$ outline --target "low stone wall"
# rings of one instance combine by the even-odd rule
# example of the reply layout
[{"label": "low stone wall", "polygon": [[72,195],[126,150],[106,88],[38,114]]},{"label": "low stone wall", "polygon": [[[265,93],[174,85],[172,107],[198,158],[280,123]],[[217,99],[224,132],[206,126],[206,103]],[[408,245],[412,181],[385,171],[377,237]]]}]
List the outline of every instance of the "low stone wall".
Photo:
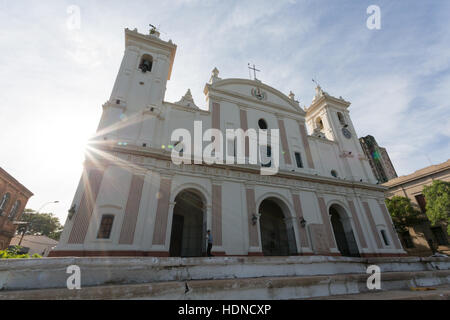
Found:
[{"label": "low stone wall", "polygon": [[0,260],[0,290],[9,290],[38,289],[51,288],[66,288],[66,282],[70,274],[66,273],[68,266],[77,265],[81,271],[81,287],[120,284],[136,284],[172,281],[257,278],[264,277],[296,277],[322,275],[353,274],[359,274],[367,276],[366,271],[368,266],[374,264],[380,266],[382,272],[404,272],[450,270],[450,258],[420,258],[416,257],[396,258],[356,258],[313,256],[305,257],[294,256],[290,257],[224,257],[202,258],[161,258],[151,257],[133,258],[103,257],[24,259],[14,259]]}]

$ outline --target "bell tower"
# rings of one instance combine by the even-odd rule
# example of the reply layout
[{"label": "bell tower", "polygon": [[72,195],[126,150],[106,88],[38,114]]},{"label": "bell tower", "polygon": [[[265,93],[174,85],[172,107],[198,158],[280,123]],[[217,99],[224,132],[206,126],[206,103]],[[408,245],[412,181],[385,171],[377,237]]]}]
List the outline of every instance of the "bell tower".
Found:
[{"label": "bell tower", "polygon": [[316,88],[316,93],[310,106],[307,110],[306,122],[308,126],[312,131],[314,136],[333,141],[337,144],[339,160],[345,170],[344,178],[348,180],[372,183],[376,183],[376,180],[371,170],[367,159],[363,151],[349,113],[348,109],[350,102],[346,101],[341,97],[337,98],[330,95],[326,92],[318,85]]},{"label": "bell tower", "polygon": [[148,123],[151,117],[158,118],[163,112],[163,103],[167,82],[170,78],[177,46],[170,40],[166,41],[160,39],[160,32],[152,26],[148,34],[139,34],[137,30],[125,29],[125,51],[115,83],[109,100],[103,106],[103,113],[98,130],[98,135],[105,140],[119,140],[133,143],[142,142],[142,138],[139,133],[139,126],[153,127],[157,125],[155,118],[152,126]]}]

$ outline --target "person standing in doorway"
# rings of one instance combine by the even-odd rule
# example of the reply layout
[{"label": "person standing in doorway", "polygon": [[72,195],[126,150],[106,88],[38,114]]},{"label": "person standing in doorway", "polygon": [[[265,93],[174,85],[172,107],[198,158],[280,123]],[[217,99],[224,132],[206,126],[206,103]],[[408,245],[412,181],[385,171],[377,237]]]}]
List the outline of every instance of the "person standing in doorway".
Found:
[{"label": "person standing in doorway", "polygon": [[212,246],[213,242],[213,240],[210,230],[207,230],[207,237],[208,243],[207,252],[207,256],[212,257],[213,255],[211,253]]},{"label": "person standing in doorway", "polygon": [[436,254],[436,248],[434,244],[432,239],[430,237],[427,241],[430,249],[432,251],[432,255]]}]

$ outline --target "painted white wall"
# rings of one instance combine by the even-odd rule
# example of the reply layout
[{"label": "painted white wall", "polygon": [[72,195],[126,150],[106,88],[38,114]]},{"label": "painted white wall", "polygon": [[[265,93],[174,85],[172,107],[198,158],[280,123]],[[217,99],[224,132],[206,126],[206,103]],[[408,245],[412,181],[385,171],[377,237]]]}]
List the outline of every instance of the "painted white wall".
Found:
[{"label": "painted white wall", "polygon": [[[103,178],[97,197],[96,205],[92,214],[87,234],[85,240],[84,245],[87,250],[101,247],[105,250],[110,250],[117,246],[119,239],[129,192],[132,175],[133,175],[131,171],[117,166],[109,166],[104,172]],[[111,237],[108,239],[96,239],[102,216],[105,214],[109,214],[114,215],[113,228],[112,226]]]},{"label": "painted white wall", "polygon": [[245,193],[241,193],[241,184],[234,182],[224,181],[222,185],[222,223],[223,247],[228,254],[235,255],[246,255],[248,251],[248,233],[247,212],[245,200]]}]

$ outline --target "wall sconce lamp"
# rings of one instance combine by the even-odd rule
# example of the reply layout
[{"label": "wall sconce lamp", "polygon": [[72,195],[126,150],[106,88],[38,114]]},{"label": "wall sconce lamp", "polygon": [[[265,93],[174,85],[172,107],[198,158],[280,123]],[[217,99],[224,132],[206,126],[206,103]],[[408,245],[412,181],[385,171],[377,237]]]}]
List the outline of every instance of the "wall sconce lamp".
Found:
[{"label": "wall sconce lamp", "polygon": [[252,224],[255,225],[256,225],[256,224],[258,220],[258,216],[255,214],[253,214],[252,217]]},{"label": "wall sconce lamp", "polygon": [[302,217],[301,216],[300,224],[302,228],[305,228],[307,221]]}]

